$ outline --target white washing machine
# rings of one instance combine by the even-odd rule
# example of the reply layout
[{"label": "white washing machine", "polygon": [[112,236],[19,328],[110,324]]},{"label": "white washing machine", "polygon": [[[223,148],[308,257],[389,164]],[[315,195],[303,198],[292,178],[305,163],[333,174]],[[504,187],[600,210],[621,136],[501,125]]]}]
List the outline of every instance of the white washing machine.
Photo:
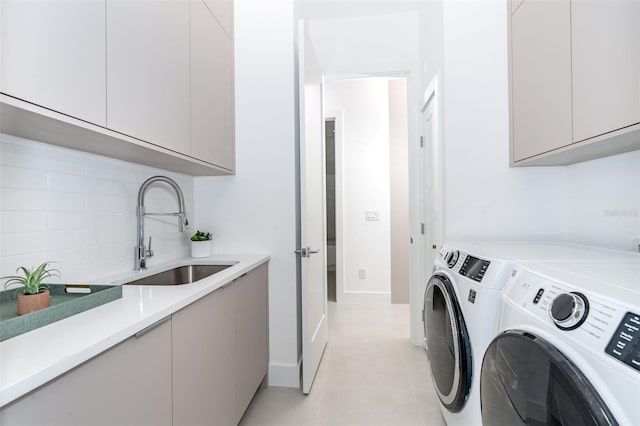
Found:
[{"label": "white washing machine", "polygon": [[518,241],[496,242],[459,242],[444,244],[435,263],[433,274],[426,286],[424,299],[423,318],[425,341],[433,384],[440,401],[440,407],[448,426],[480,424],[480,375],[482,360],[486,349],[497,334],[502,291],[517,262],[546,260],[561,261],[579,260],[591,262],[604,259],[612,263],[631,263],[640,261],[640,256],[636,254],[561,242],[526,242]]},{"label": "white washing machine", "polygon": [[501,299],[501,291],[509,276],[513,267],[510,263],[465,251],[463,242],[454,247],[444,244],[436,261],[434,272],[427,284],[425,292],[423,316],[425,335],[425,347],[427,351],[433,385],[440,401],[441,410],[448,425],[476,425],[481,419],[478,376],[485,348],[495,336],[497,320]]},{"label": "white washing machine", "polygon": [[500,425],[582,425],[640,425],[640,261],[633,260],[629,263],[624,257],[609,260],[605,263],[578,262],[523,264],[516,267],[503,292],[503,300],[499,322],[499,333],[489,346],[484,356],[480,382],[482,421],[485,426]]}]

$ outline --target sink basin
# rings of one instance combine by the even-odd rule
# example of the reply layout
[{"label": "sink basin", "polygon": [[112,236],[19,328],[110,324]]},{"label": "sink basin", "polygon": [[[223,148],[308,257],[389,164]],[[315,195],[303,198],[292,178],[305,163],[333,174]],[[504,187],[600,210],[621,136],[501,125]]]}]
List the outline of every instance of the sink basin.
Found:
[{"label": "sink basin", "polygon": [[165,271],[143,278],[137,280],[124,283],[123,285],[180,285],[192,283],[229,268],[234,265],[227,264],[225,265],[187,265],[175,268]]}]

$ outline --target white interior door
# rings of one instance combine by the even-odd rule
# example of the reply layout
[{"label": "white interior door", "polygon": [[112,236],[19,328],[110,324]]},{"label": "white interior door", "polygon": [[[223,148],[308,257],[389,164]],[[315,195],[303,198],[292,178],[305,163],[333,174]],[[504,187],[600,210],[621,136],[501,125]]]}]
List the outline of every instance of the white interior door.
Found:
[{"label": "white interior door", "polygon": [[299,253],[301,258],[302,334],[302,367],[303,371],[302,384],[305,395],[310,392],[318,367],[328,340],[327,312],[326,253],[325,169],[324,134],[324,123],[322,97],[322,70],[312,47],[304,22],[300,20],[298,37],[300,128],[300,172],[301,246]]},{"label": "white interior door", "polygon": [[423,141],[422,172],[423,180],[422,184],[424,189],[422,209],[423,223],[422,247],[424,267],[421,286],[425,287],[431,275],[433,265],[439,249],[443,242],[443,228],[442,224],[443,206],[443,199],[441,191],[441,183],[440,160],[437,126],[437,97],[434,91],[427,101],[422,112],[422,135]]}]

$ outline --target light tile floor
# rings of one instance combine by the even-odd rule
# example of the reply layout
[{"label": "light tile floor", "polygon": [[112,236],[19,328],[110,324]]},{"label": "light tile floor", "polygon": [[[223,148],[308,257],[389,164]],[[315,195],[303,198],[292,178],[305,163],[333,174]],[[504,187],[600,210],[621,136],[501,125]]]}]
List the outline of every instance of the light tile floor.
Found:
[{"label": "light tile floor", "polygon": [[265,425],[294,425],[298,426],[325,425],[377,425],[398,426],[427,425],[441,426],[445,424],[438,407],[437,398],[433,390],[429,375],[426,354],[423,349],[413,346],[409,340],[409,305],[361,305],[339,304],[329,302],[329,340],[311,392],[307,397],[298,389],[272,387],[260,389],[240,424],[244,426]]}]

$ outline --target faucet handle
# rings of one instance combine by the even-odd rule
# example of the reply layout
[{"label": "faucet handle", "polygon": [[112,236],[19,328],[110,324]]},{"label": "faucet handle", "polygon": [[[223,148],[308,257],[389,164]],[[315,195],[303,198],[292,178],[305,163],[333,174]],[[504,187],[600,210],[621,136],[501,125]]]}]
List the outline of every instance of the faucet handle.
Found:
[{"label": "faucet handle", "polygon": [[153,237],[149,236],[149,241],[146,255],[148,256],[146,257],[151,257],[155,254],[154,253],[151,248],[152,242],[152,238]]}]

